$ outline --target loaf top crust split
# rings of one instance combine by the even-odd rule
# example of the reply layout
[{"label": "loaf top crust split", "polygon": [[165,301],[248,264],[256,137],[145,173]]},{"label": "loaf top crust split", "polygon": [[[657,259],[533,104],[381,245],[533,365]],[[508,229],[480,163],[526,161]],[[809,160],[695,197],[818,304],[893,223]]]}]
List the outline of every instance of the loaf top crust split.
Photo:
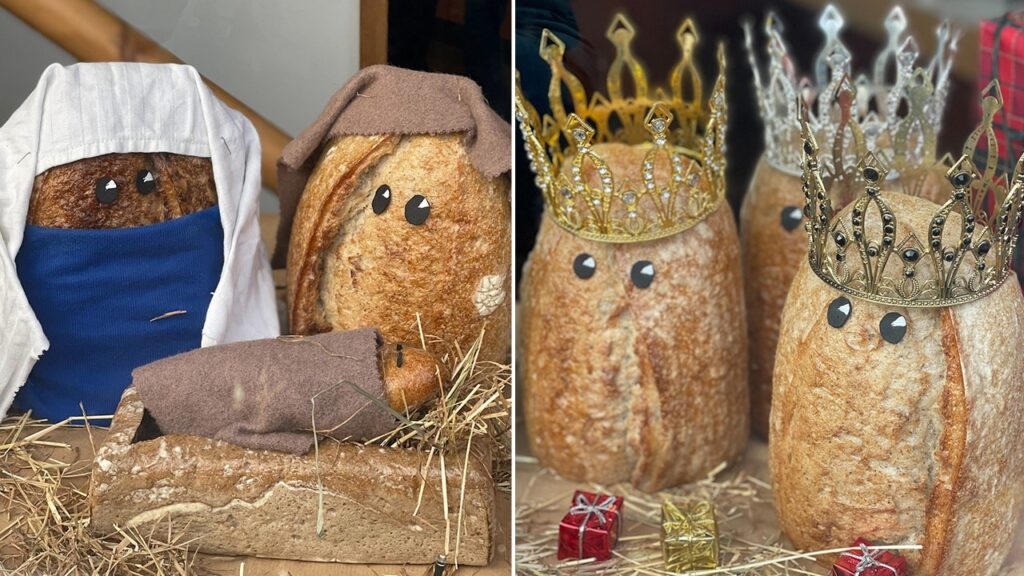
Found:
[{"label": "loaf top crust split", "polygon": [[345,136],[328,144],[308,183],[296,213],[288,256],[288,301],[292,333],[302,334],[375,325],[389,341],[420,342],[417,314],[423,331],[466,350],[486,327],[480,359],[504,363],[509,353],[511,301],[511,210],[508,177],[485,178],[471,165],[460,134],[437,136]]},{"label": "loaf top crust split", "polygon": [[[1018,349],[1024,338],[1024,299],[1013,275],[994,293],[975,302],[943,309],[914,309],[877,305],[851,296],[852,314],[841,328],[832,328],[826,320],[827,305],[842,294],[822,282],[804,262],[798,271],[784,309],[774,381],[770,447],[775,499],[784,531],[799,548],[816,549],[847,545],[859,536],[885,543],[920,543],[924,550],[907,554],[915,575],[993,575],[1006,554],[1024,497],[1024,450],[1024,357]],[[896,193],[883,193],[897,215],[900,238],[910,228],[923,239],[937,204]],[[896,311],[907,319],[907,335],[896,345],[881,338],[878,327],[883,314]],[[958,217],[950,216],[948,228],[959,229]]]},{"label": "loaf top crust split", "polygon": [[134,227],[163,222],[205,209],[218,204],[211,159],[166,153],[129,153],[106,155],[80,160],[48,169],[36,177],[29,207],[28,223],[37,226],[74,229],[98,229]]}]

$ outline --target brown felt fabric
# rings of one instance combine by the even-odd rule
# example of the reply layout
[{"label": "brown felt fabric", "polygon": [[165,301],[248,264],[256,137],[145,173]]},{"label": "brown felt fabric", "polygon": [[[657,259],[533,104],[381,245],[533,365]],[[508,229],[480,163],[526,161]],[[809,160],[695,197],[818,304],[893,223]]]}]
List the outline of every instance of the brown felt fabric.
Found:
[{"label": "brown felt fabric", "polygon": [[486,177],[492,178],[510,170],[511,162],[510,126],[489,107],[478,85],[466,77],[407,70],[378,64],[361,70],[334,95],[318,118],[305,130],[284,148],[278,163],[278,191],[281,215],[273,263],[278,269],[285,266],[292,223],[297,205],[323,145],[333,138],[346,135],[400,134],[404,135],[465,133],[464,142],[472,165]]},{"label": "brown felt fabric", "polygon": [[302,337],[287,337],[238,343],[199,349],[155,362],[133,371],[133,384],[144,404],[165,434],[183,434],[209,437],[249,448],[275,450],[299,454],[306,453],[313,444],[311,399],[316,396],[316,429],[338,439],[364,440],[386,433],[395,425],[394,417],[379,404],[370,400],[348,383],[353,384],[384,402],[384,388],[379,362],[380,335],[372,328]]}]

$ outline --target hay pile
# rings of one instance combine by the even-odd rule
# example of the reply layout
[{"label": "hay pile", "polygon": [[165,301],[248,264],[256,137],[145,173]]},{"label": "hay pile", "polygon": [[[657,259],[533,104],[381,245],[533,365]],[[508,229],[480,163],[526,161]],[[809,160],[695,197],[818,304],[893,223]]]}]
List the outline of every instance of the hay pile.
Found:
[{"label": "hay pile", "polygon": [[[590,575],[617,576],[665,576],[675,573],[664,571],[659,537],[661,505],[663,501],[683,502],[710,501],[715,504],[720,538],[720,568],[685,573],[689,576],[732,575],[787,576],[805,575],[818,576],[828,572],[812,561],[816,557],[836,554],[853,548],[845,548],[805,553],[788,549],[780,531],[773,525],[766,535],[763,529],[766,518],[772,515],[770,485],[736,466],[727,470],[723,464],[699,482],[652,494],[637,491],[627,484],[605,487],[594,484],[580,488],[596,492],[623,495],[625,504],[622,536],[613,552],[613,559],[598,563],[591,559],[557,562],[558,522],[568,509],[571,493],[564,491],[544,501],[532,502],[529,496],[533,482],[547,482],[553,479],[553,473],[543,470],[529,478],[519,475],[517,493],[522,504],[517,504],[515,512],[516,532],[516,568],[518,573],[533,576]],[[517,456],[517,463],[537,465],[533,457]],[[880,547],[897,550],[920,549],[919,545]]]},{"label": "hay pile", "polygon": [[[75,418],[55,425],[23,415],[9,417],[0,423],[0,573],[29,574],[108,574],[114,576],[209,574],[197,559],[195,543],[187,533],[172,533],[169,525],[155,524],[145,531],[118,529],[113,534],[98,536],[90,533],[87,494],[92,459],[106,431],[89,427],[88,419],[106,419],[110,416]],[[460,464],[470,452],[492,459],[494,479],[500,491],[511,492],[510,366],[477,361],[481,338],[466,351],[453,347],[442,359],[452,376],[438,400],[416,414],[405,414],[392,432],[366,443],[387,446],[416,447],[428,452],[428,465],[443,465],[445,458],[456,455]],[[448,548],[454,556],[461,536],[461,491],[458,485],[446,487],[446,495],[459,503],[448,523]],[[76,427],[78,438],[88,437],[86,448],[65,440]]]}]

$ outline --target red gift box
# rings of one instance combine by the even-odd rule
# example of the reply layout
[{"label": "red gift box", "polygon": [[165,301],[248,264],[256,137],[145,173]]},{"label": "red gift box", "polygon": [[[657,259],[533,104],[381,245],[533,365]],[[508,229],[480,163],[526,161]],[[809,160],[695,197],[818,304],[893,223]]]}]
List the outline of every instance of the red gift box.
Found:
[{"label": "red gift box", "polygon": [[599,561],[611,558],[611,552],[617,541],[621,530],[623,497],[617,496],[598,494],[577,490],[573,497],[572,506],[559,525],[558,560],[573,559],[594,558]]},{"label": "red gift box", "polygon": [[860,549],[841,553],[839,560],[833,565],[831,576],[907,576],[906,558],[888,550],[868,550],[871,543],[860,537],[855,542],[853,546]]}]

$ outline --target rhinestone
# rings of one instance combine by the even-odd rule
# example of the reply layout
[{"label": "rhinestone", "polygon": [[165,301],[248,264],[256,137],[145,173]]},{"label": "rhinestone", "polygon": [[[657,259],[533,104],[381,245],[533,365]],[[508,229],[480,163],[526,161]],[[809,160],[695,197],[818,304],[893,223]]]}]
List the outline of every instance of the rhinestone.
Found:
[{"label": "rhinestone", "polygon": [[666,123],[664,119],[660,118],[656,118],[652,121],[651,125],[655,132],[663,132],[666,127]]},{"label": "rhinestone", "polygon": [[845,247],[847,243],[847,239],[845,235],[841,232],[837,231],[834,236],[835,243],[841,247]]},{"label": "rhinestone", "polygon": [[650,190],[653,190],[655,187],[654,183],[649,181],[645,183],[646,188]]},{"label": "rhinestone", "polygon": [[688,176],[687,181],[687,185],[691,187],[696,186],[699,180],[699,178],[697,174],[692,173]]},{"label": "rhinestone", "polygon": [[893,226],[891,225],[887,225],[883,227],[883,230],[884,234],[888,234],[889,235],[893,234],[895,230]]},{"label": "rhinestone", "polygon": [[909,278],[914,276],[914,270],[909,268],[904,271],[905,276]]},{"label": "rhinestone", "polygon": [[880,179],[880,174],[876,168],[868,166],[863,171],[863,175],[865,179],[870,182],[876,182]]},{"label": "rhinestone", "polygon": [[867,248],[867,254],[872,257],[877,256],[878,252],[878,248],[874,245],[872,245]]},{"label": "rhinestone", "polygon": [[835,328],[841,328],[848,320],[852,312],[852,305],[849,299],[843,296],[839,296],[830,303],[827,310],[827,318],[829,325]]},{"label": "rhinestone", "polygon": [[902,256],[903,259],[908,262],[915,262],[919,259],[920,255],[919,250],[912,248],[908,248],[903,251]]},{"label": "rhinestone", "polygon": [[595,206],[600,206],[601,204],[601,199],[599,198],[595,198],[592,200],[592,204]]},{"label": "rhinestone", "polygon": [[991,247],[991,243],[987,240],[983,240],[983,241],[979,243],[975,249],[978,256],[984,257],[990,251]]},{"label": "rhinestone", "polygon": [[803,144],[803,150],[805,154],[809,156],[813,154],[814,152],[813,148],[809,140],[805,140]]},{"label": "rhinestone", "polygon": [[905,337],[907,330],[907,321],[905,317],[896,312],[890,312],[884,315],[879,325],[880,333],[883,339],[892,344],[897,344]]},{"label": "rhinestone", "polygon": [[951,249],[946,249],[943,253],[943,259],[948,262],[952,262],[955,256],[955,252]]},{"label": "rhinestone", "polygon": [[655,141],[656,145],[661,146],[665,145],[666,143],[666,139],[662,137],[660,137],[655,139]]},{"label": "rhinestone", "polygon": [[635,219],[637,216],[637,212],[633,211],[628,211],[627,214],[628,217],[632,219]]},{"label": "rhinestone", "polygon": [[581,128],[575,128],[572,132],[574,139],[578,142],[583,142],[586,138],[586,132]]},{"label": "rhinestone", "polygon": [[636,196],[634,192],[630,191],[631,192],[627,192],[623,195],[623,199],[627,204],[631,204],[636,201]]},{"label": "rhinestone", "polygon": [[970,174],[966,172],[959,172],[953,176],[953,185],[959,188],[963,188],[967,186],[970,182],[971,178]]},{"label": "rhinestone", "polygon": [[566,187],[562,187],[560,191],[563,197],[567,199],[573,198],[572,197],[572,193],[570,189]]}]

